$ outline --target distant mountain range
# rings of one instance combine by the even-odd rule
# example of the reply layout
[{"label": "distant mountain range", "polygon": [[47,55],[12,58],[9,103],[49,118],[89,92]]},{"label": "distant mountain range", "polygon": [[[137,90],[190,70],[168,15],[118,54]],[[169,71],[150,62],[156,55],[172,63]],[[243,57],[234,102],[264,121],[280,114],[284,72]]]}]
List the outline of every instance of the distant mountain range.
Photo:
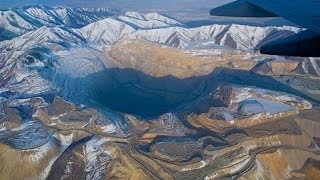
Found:
[{"label": "distant mountain range", "polygon": [[27,32],[35,30],[43,26],[63,26],[73,28],[79,28],[96,21],[113,15],[117,12],[106,9],[75,8],[60,7],[52,8],[41,6],[29,6],[31,7],[20,8],[16,8],[5,10],[0,11],[0,40],[11,39]]},{"label": "distant mountain range", "polygon": [[228,25],[220,25],[216,24],[190,28],[186,25],[174,19],[155,13],[148,13],[128,12],[118,15],[120,13],[115,11],[106,9],[65,8],[65,7],[50,8],[42,6],[36,6],[24,8],[1,11],[0,22],[1,31],[0,36],[0,41],[13,39],[26,33],[31,32],[30,36],[41,28],[50,29],[50,32],[55,32],[57,27],[62,31],[70,31],[74,32],[88,41],[100,44],[109,44],[118,40],[124,36],[135,37],[141,37],[147,40],[178,47],[187,47],[191,42],[208,39],[214,39],[215,43],[229,46],[233,48],[248,49],[252,49],[265,41],[278,37],[298,32],[300,28],[284,26],[278,27],[258,27],[234,24]]}]

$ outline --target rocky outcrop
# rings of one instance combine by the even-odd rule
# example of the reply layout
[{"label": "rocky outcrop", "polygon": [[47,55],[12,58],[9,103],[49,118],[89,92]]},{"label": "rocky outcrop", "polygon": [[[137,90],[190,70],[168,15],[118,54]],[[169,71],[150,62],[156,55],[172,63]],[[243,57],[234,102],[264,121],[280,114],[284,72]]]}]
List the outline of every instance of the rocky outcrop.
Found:
[{"label": "rocky outcrop", "polygon": [[171,75],[180,78],[185,78],[193,76],[200,76],[210,74],[216,67],[225,67],[237,69],[250,70],[261,74],[278,75],[288,75],[295,74],[293,70],[297,69],[300,63],[296,61],[283,59],[278,59],[275,57],[257,54],[253,54],[248,59],[248,54],[241,52],[231,53],[231,51],[225,50],[220,50],[220,54],[216,55],[197,55],[195,51],[188,52],[168,47],[164,47],[159,45],[142,40],[133,40],[125,39],[118,42],[109,50],[105,50],[106,55],[111,58],[107,65],[112,67],[125,68],[130,68],[138,70],[155,77],[161,77]]}]

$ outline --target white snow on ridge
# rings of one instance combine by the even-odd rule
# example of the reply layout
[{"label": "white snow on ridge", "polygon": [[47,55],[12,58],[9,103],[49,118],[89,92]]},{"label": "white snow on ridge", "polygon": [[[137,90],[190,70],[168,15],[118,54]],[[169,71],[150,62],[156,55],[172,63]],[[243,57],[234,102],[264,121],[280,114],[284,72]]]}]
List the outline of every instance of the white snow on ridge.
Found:
[{"label": "white snow on ridge", "polygon": [[[5,28],[3,29],[14,34],[12,35],[20,35],[25,33],[29,31],[35,30],[37,27],[24,19],[14,12],[15,11],[10,10],[8,11],[2,11],[0,14],[0,27]],[[0,37],[1,39],[1,35]]]},{"label": "white snow on ridge", "polygon": [[48,81],[42,78],[38,72],[34,70],[29,70],[25,68],[20,68],[16,71],[15,75],[16,79],[14,78],[10,81],[6,87],[8,91],[23,94],[36,94],[40,93],[49,92],[51,89],[51,83]]},{"label": "white snow on ridge", "polygon": [[38,163],[38,161],[40,161],[44,158],[46,157],[47,153],[51,150],[53,145],[52,144],[50,141],[48,142],[42,146],[35,149],[29,150],[25,150],[28,152],[32,152],[32,153],[29,158],[30,161],[34,163]]},{"label": "white snow on ridge", "polygon": [[[126,12],[124,15],[113,18],[106,18],[92,23],[82,28],[78,29],[67,28],[68,30],[58,27],[42,27],[37,30],[26,34],[18,40],[12,40],[16,44],[12,47],[20,47],[21,45],[30,46],[36,43],[41,43],[47,41],[59,41],[76,44],[85,39],[94,44],[100,45],[109,45],[116,42],[123,37],[140,38],[150,41],[164,44],[180,48],[186,48],[196,42],[206,40],[214,41],[218,45],[226,45],[230,47],[244,50],[253,49],[263,41],[271,33],[284,31],[294,33],[301,31],[299,28],[286,26],[280,27],[259,27],[244,25],[220,25],[216,24],[193,28],[188,28],[181,23],[175,20],[156,13],[152,13]],[[52,16],[58,16],[63,19],[68,17],[65,15],[72,9],[58,8],[54,10],[45,10],[42,8],[29,8],[26,13],[30,13],[34,17],[41,17],[41,21],[53,21]],[[28,27],[28,22],[24,25]]]},{"label": "white snow on ridge", "polygon": [[10,47],[17,51],[22,52],[27,50],[35,46],[36,45],[46,45],[48,46],[54,43],[63,43],[75,45],[82,43],[83,39],[81,39],[81,34],[76,30],[71,29],[69,30],[68,31],[59,27],[45,27],[45,26],[33,31],[29,32],[25,34],[14,39],[0,42],[0,48]]},{"label": "white snow on ridge", "polygon": [[133,39],[138,38],[153,42],[164,44],[180,48],[187,48],[199,41],[209,40],[217,45],[225,45],[232,48],[244,50],[249,50],[253,49],[264,41],[269,36],[284,36],[290,34],[298,33],[301,29],[299,28],[286,26],[278,27],[274,26],[264,27],[260,27],[245,25],[234,24],[230,25],[223,25],[215,24],[193,28],[189,28],[177,21],[161,15],[157,13],[149,13],[145,14],[137,12],[127,12],[123,15],[115,18],[107,18],[90,24],[78,30],[83,34],[83,36],[91,42],[100,45],[109,45],[114,43],[124,37],[133,38]]},{"label": "white snow on ridge", "polygon": [[166,27],[178,26],[182,26],[182,23],[179,22],[175,20],[164,16],[154,12],[152,13],[143,14],[138,12],[126,12],[123,16],[119,16],[118,19],[122,21],[135,27],[137,27],[141,29],[163,28]]},{"label": "white snow on ridge", "polygon": [[115,133],[116,131],[116,126],[113,124],[109,124],[107,125],[102,127],[104,133]]},{"label": "white snow on ridge", "polygon": [[70,77],[82,77],[92,73],[98,72],[103,70],[105,67],[103,63],[106,61],[103,56],[101,52],[86,48],[75,48],[70,50],[62,51],[58,52],[57,54],[59,57],[59,65],[57,65],[57,72],[59,73],[68,75]]},{"label": "white snow on ridge", "polygon": [[40,6],[35,6],[37,7],[28,8],[24,11],[26,15],[30,16],[28,17],[30,18],[34,17],[42,23],[56,22],[54,21],[56,21],[55,16],[56,18],[56,14],[52,10],[48,9],[45,8]]},{"label": "white snow on ridge", "polygon": [[73,135],[75,134],[71,133],[68,135],[64,135],[59,133],[55,133],[54,136],[54,137],[60,141],[63,146],[67,146],[71,144],[72,144],[73,140]]},{"label": "white snow on ridge", "polygon": [[15,37],[19,36],[25,33],[39,28],[43,26],[65,26],[71,28],[79,28],[84,26],[88,24],[114,15],[115,12],[107,9],[74,8],[64,7],[59,7],[53,8],[41,6],[32,6],[28,7],[20,8],[15,8],[7,10],[0,10],[0,27],[5,33],[0,34],[0,40],[11,39]]},{"label": "white snow on ridge", "polygon": [[215,45],[224,45],[231,46],[234,42],[234,47],[230,47],[233,48],[247,50],[254,48],[260,43],[271,33],[273,33],[274,30],[280,32],[282,31],[287,33],[287,31],[294,33],[298,32],[301,29],[293,27],[283,26],[285,27],[258,27],[243,25],[223,25],[213,24],[215,25],[204,26],[195,28],[175,27],[162,28],[158,29],[142,30],[138,30],[127,37],[134,38],[139,38],[154,42],[165,44],[173,46],[180,48],[187,48],[188,46],[203,40],[215,41]]},{"label": "white snow on ridge", "polygon": [[135,31],[135,29],[129,25],[125,23],[116,20],[112,18],[108,18],[101,20],[88,25],[81,29],[80,30],[84,37],[98,44],[110,44],[114,43],[123,37],[124,35],[129,34]]}]

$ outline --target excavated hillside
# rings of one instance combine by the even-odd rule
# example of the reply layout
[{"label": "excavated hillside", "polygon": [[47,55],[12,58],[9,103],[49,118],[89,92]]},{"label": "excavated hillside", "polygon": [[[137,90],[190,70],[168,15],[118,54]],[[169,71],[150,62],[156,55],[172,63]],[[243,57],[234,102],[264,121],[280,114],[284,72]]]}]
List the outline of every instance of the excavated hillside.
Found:
[{"label": "excavated hillside", "polygon": [[[104,50],[106,70],[70,80],[75,84],[86,84],[86,86],[71,86],[76,93],[72,96],[101,104],[93,108],[84,104],[73,104],[58,96],[48,96],[44,98],[9,99],[1,103],[1,127],[6,130],[0,132],[2,166],[0,172],[7,179],[26,179],[45,178],[49,179],[66,178],[95,179],[227,179],[233,178],[238,179],[317,179],[319,175],[319,147],[320,109],[316,100],[275,78],[296,76],[316,79],[316,76],[309,77],[297,73],[300,63],[289,59],[272,59],[276,57],[257,54],[249,54],[239,51],[230,55],[230,51],[224,49],[217,55],[201,55],[140,40],[131,40],[125,39]],[[23,171],[11,171],[16,166],[23,167]]]},{"label": "excavated hillside", "polygon": [[160,77],[171,75],[180,78],[186,78],[194,76],[201,76],[210,74],[214,69],[219,67],[243,70],[251,70],[262,74],[283,75],[294,75],[294,70],[298,68],[300,62],[287,59],[282,59],[272,56],[257,54],[249,54],[246,52],[236,51],[225,49],[218,49],[218,54],[214,55],[202,55],[197,53],[169,47],[138,39],[122,39],[109,49],[105,50],[107,56],[111,57],[111,62],[107,62],[110,67],[126,68],[130,68],[141,71],[149,76]]},{"label": "excavated hillside", "polygon": [[[320,179],[320,173],[320,68],[320,61],[316,58],[282,57],[259,54],[253,50],[269,40],[298,32],[302,29],[294,27],[258,27],[242,25],[217,25],[189,28],[176,20],[154,13],[127,12],[121,15],[110,17],[113,12],[105,9],[101,10],[57,8],[39,7],[0,11],[5,19],[0,20],[0,24],[7,24],[7,31],[13,33],[0,37],[12,40],[0,41],[0,179],[127,179],[179,179],[183,180],[206,179]],[[13,17],[17,19],[19,27],[14,26]],[[28,16],[35,24],[23,20]]]}]

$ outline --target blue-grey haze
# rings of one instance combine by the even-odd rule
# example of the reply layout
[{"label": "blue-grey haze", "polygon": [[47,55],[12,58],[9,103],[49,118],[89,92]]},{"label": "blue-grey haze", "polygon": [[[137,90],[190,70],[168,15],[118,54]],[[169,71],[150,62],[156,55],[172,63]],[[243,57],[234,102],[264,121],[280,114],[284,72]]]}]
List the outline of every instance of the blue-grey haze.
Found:
[{"label": "blue-grey haze", "polygon": [[209,9],[228,2],[230,2],[233,0],[0,0],[0,8],[8,8],[25,6],[34,5],[55,6],[60,6],[83,7],[93,7],[112,8],[135,9],[139,10],[144,9],[164,9],[168,10],[169,9],[175,10],[192,9],[200,9],[202,8]]}]

